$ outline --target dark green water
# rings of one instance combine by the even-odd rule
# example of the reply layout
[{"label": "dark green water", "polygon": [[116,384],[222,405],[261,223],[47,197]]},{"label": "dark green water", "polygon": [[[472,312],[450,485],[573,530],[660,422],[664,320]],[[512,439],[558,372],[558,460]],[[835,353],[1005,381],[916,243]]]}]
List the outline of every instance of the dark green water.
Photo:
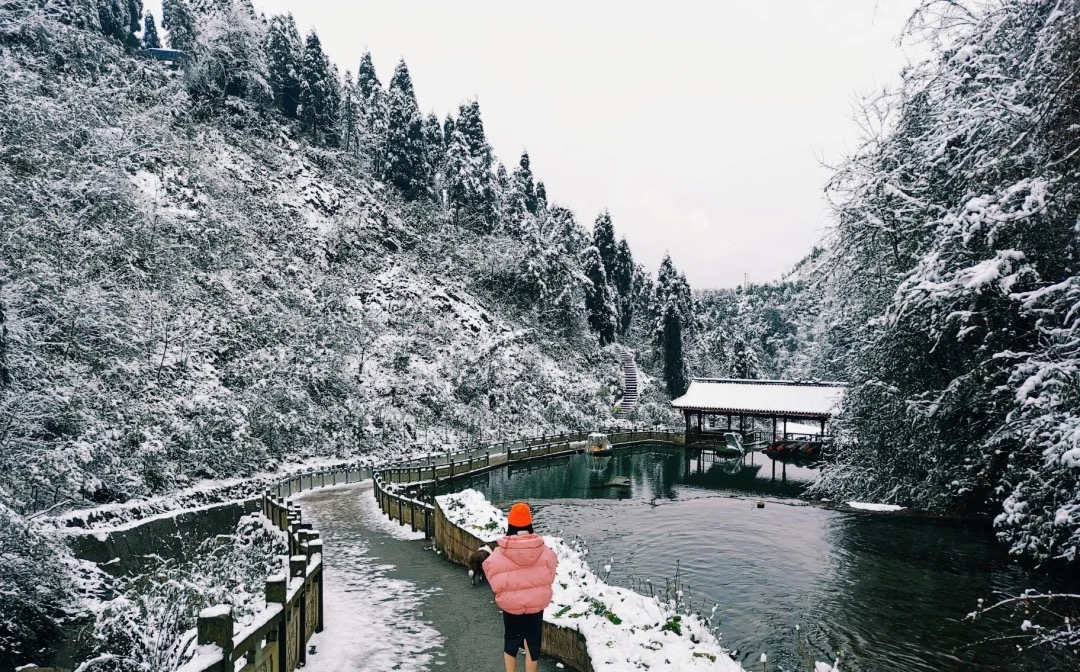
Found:
[{"label": "dark green water", "polygon": [[[636,586],[647,576],[657,585],[674,576],[677,561],[694,603],[718,604],[724,641],[749,671],[758,669],[761,652],[769,654],[769,670],[813,670],[807,659],[830,660],[831,652],[844,651],[844,669],[853,672],[916,671],[935,672],[1080,670],[1080,661],[1034,653],[1020,653],[1006,643],[975,644],[996,634],[1018,634],[1019,618],[1009,616],[973,624],[963,619],[980,599],[1030,588],[1080,588],[1080,579],[1036,574],[1011,563],[987,526],[899,515],[841,512],[794,499],[814,476],[810,470],[777,464],[758,454],[755,464],[695,459],[679,449],[646,447],[625,451],[600,461],[581,456],[493,472],[457,484],[456,488],[475,487],[504,508],[517,499],[531,502],[539,533],[585,537],[595,566],[614,560],[609,582]],[[601,487],[619,476],[630,479],[630,488]]]}]

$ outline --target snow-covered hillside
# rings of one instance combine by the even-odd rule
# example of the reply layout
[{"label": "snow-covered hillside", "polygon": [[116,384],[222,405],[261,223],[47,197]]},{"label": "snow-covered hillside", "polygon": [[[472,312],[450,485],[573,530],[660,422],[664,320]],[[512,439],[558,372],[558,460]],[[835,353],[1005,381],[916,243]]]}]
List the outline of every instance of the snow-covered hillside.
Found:
[{"label": "snow-covered hillside", "polygon": [[[397,442],[442,441],[594,424],[610,416],[611,393],[601,376],[617,376],[618,368],[587,336],[561,347],[533,317],[478,298],[472,274],[482,271],[478,239],[447,228],[435,210],[407,206],[347,158],[297,143],[287,126],[241,107],[232,117],[201,120],[192,115],[179,75],[155,63],[124,57],[114,48],[97,81],[47,68],[33,51],[5,50],[5,96],[25,103],[5,108],[7,157],[38,158],[23,165],[7,160],[2,169],[7,230],[2,290],[14,393],[4,395],[8,426],[3,487],[17,508],[36,510],[68,498],[77,503],[141,496],[181,487],[194,479],[260,471],[285,459],[377,449],[370,435]],[[75,147],[60,128],[69,128],[82,142]]]}]

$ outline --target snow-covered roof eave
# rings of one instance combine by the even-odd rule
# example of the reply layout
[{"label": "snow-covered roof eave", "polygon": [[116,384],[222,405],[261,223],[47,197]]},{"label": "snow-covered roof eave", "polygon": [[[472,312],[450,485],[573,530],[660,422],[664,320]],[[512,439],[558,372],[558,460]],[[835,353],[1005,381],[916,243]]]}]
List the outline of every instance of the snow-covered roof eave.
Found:
[{"label": "snow-covered roof eave", "polygon": [[805,382],[797,381],[718,379],[695,378],[685,394],[671,403],[677,410],[722,413],[766,415],[826,419],[836,413],[846,391],[847,383],[833,382]]}]

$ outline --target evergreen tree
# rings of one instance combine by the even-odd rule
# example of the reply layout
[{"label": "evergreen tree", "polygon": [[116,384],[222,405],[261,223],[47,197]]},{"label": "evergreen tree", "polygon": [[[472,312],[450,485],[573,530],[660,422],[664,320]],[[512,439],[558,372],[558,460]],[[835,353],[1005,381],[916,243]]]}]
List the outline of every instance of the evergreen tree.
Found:
[{"label": "evergreen tree", "polygon": [[168,30],[168,44],[171,49],[192,53],[195,47],[197,33],[195,16],[187,0],[163,0],[163,26]]},{"label": "evergreen tree", "polygon": [[103,33],[112,37],[128,48],[134,49],[140,47],[140,42],[135,34],[141,29],[142,7],[141,0],[99,0],[98,7],[98,18],[100,29]]},{"label": "evergreen tree", "polygon": [[444,121],[443,130],[444,146],[446,150],[448,150],[453,138],[456,126],[452,115],[448,113]]},{"label": "evergreen tree", "polygon": [[547,209],[548,203],[545,185],[542,181],[538,181],[536,185],[536,192],[538,212],[541,212]]},{"label": "evergreen tree", "polygon": [[590,328],[598,335],[600,344],[604,346],[614,341],[617,323],[617,318],[614,298],[598,251],[595,246],[590,246],[584,251],[582,261],[585,275],[589,282],[585,290],[585,302]]},{"label": "evergreen tree", "polygon": [[448,139],[446,170],[446,183],[448,191],[448,202],[456,220],[471,223],[482,231],[490,231],[496,220],[497,189],[492,172],[493,156],[485,135],[478,102],[474,100],[460,106],[458,118],[453,126],[453,137]]},{"label": "evergreen tree", "polygon": [[291,119],[297,118],[300,94],[300,74],[303,57],[303,44],[293,17],[290,13],[285,15],[274,15],[269,21],[267,45],[266,49],[268,62],[269,80],[276,104],[284,116]]},{"label": "evergreen tree", "polygon": [[359,102],[355,83],[350,72],[346,70],[341,90],[340,127],[340,145],[347,152],[355,154],[359,152],[362,145],[362,122],[360,118]]},{"label": "evergreen tree", "polygon": [[756,379],[760,377],[761,371],[761,367],[759,357],[753,348],[745,341],[741,338],[736,338],[732,346],[731,365],[731,370],[733,377],[741,379]]},{"label": "evergreen tree", "polygon": [[337,145],[337,130],[340,102],[339,85],[329,60],[321,48],[321,42],[313,29],[306,38],[299,74],[299,105],[297,110],[303,132],[307,134],[314,143],[332,146]]},{"label": "evergreen tree", "polygon": [[427,161],[434,183],[434,191],[441,203],[443,188],[443,173],[446,162],[446,154],[442,126],[433,111],[425,118],[423,130],[424,140],[427,151]]},{"label": "evergreen tree", "polygon": [[154,17],[149,11],[144,15],[143,24],[142,44],[144,49],[157,49],[161,48],[161,42],[158,34]]},{"label": "evergreen tree", "polygon": [[692,294],[684,276],[677,271],[669,255],[665,255],[660,267],[652,299],[652,313],[655,318],[652,342],[659,352],[660,358],[664,363],[665,377],[670,393],[676,394],[675,390],[685,389],[687,378],[683,347],[683,343],[694,320]]},{"label": "evergreen tree", "polygon": [[431,174],[424,138],[423,122],[409,73],[404,59],[398,65],[389,86],[387,101],[387,123],[386,152],[383,179],[399,190],[407,201],[414,201],[429,196],[431,189]]},{"label": "evergreen tree", "polygon": [[608,277],[613,279],[613,273],[615,269],[616,245],[613,224],[609,213],[606,208],[598,216],[595,221],[593,233],[593,244],[597,249],[599,253]]},{"label": "evergreen tree", "polygon": [[[530,159],[527,151],[523,151],[520,159],[518,168],[514,171],[512,183],[515,194],[511,208],[515,210],[522,208],[530,214],[536,214],[538,206],[533,175],[531,170]],[[519,217],[524,213],[516,213]]]},{"label": "evergreen tree", "polygon": [[624,237],[617,244],[611,272],[611,282],[619,297],[620,333],[626,334],[629,329],[632,319],[635,300],[633,289],[635,266],[628,243]]},{"label": "evergreen tree", "polygon": [[374,67],[370,52],[364,51],[357,73],[356,92],[361,123],[363,144],[371,158],[371,167],[375,174],[382,174],[384,164],[386,133],[387,127],[385,94]]},{"label": "evergreen tree", "polygon": [[663,373],[668,392],[674,398],[684,394],[688,386],[688,377],[683,352],[682,319],[675,303],[669,303],[665,308],[662,318],[663,330],[663,356],[664,368]]}]

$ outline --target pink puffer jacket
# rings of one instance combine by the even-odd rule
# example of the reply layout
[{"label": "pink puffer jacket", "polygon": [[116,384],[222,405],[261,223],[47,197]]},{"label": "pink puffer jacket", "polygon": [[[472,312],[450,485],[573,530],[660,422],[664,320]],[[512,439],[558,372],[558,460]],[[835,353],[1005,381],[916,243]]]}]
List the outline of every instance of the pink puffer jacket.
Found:
[{"label": "pink puffer jacket", "polygon": [[500,609],[512,614],[530,614],[543,611],[551,602],[557,562],[555,554],[538,534],[504,536],[498,540],[498,546],[483,564],[485,575],[495,595],[495,600]]}]

